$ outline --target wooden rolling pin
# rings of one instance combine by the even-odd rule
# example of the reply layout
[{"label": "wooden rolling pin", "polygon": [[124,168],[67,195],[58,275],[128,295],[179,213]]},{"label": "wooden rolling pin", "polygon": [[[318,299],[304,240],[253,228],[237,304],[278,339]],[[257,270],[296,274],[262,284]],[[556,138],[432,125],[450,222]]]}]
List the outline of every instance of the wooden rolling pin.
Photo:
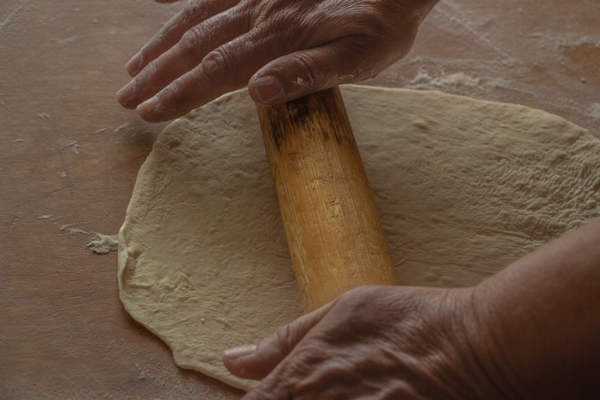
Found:
[{"label": "wooden rolling pin", "polygon": [[289,249],[305,312],[315,310],[350,289],[364,285],[397,285],[398,281],[357,145],[345,109],[339,88],[335,87],[300,99],[276,106],[257,105],[258,112]]}]

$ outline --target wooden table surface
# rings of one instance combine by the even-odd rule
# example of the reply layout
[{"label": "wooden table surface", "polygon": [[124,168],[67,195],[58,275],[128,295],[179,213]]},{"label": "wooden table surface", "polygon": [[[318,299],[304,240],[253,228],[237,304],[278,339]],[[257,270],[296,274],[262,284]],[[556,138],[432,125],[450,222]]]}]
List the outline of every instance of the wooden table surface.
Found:
[{"label": "wooden table surface", "polygon": [[[181,5],[164,6],[149,0],[124,1],[50,0],[2,0],[0,6],[0,399],[239,399],[242,393],[196,373],[176,368],[166,345],[128,317],[118,299],[115,252],[99,256],[86,247],[96,233],[116,234],[123,219],[137,172],[163,125],[150,125],[116,103],[115,93],[128,79],[123,66],[130,57]],[[486,99],[519,103],[551,111],[582,125],[600,137],[600,2],[596,0],[442,0],[423,26],[412,53],[368,84],[441,90]]]}]

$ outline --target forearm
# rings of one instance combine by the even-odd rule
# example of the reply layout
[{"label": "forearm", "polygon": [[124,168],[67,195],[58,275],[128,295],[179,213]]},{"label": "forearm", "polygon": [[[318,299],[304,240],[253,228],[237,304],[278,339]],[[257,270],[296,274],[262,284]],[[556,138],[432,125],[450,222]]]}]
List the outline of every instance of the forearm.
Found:
[{"label": "forearm", "polygon": [[501,366],[491,374],[500,373],[499,381],[509,382],[516,391],[525,398],[563,399],[590,398],[600,393],[600,218],[543,247],[513,264],[500,273],[484,282],[475,289],[473,297],[483,335],[489,342],[481,346],[489,346],[494,364]]}]

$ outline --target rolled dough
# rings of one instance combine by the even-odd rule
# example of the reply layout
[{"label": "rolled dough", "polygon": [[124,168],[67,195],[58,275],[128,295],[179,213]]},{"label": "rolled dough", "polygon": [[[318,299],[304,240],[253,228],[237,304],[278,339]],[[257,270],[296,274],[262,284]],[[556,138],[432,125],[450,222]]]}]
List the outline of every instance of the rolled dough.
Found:
[{"label": "rolled dough", "polygon": [[[441,93],[345,86],[343,94],[401,282],[405,285],[449,286],[474,285],[536,247],[600,214],[600,141],[581,128],[548,113],[519,106],[481,101]],[[302,314],[254,105],[245,90],[224,96],[166,127],[139,173],[119,238],[118,276],[121,300],[129,313],[169,345],[178,366],[197,370],[239,388],[249,389],[254,383],[231,376],[221,364],[223,349],[255,342]]]}]

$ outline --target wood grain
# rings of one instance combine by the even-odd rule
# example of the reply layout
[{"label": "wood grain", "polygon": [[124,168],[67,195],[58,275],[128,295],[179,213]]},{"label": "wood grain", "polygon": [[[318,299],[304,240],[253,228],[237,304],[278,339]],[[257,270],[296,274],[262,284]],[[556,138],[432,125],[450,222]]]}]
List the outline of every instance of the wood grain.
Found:
[{"label": "wood grain", "polygon": [[[116,275],[116,254],[95,255],[86,247],[95,233],[116,234],[122,222],[138,169],[164,125],[149,125],[117,104],[114,93],[129,80],[123,65],[181,5],[159,5],[151,0],[1,0],[0,5],[0,400],[56,399],[239,399],[242,393],[192,372],[175,367],[169,350],[161,341],[133,322],[123,310],[118,298]],[[405,59],[367,83],[395,87],[420,85],[481,98],[525,104],[562,115],[599,135],[600,119],[593,111],[600,92],[599,39],[600,2],[593,0],[569,1],[561,0],[443,0],[423,25],[413,50]],[[481,82],[479,86],[440,83],[443,77],[461,72]],[[494,87],[490,81],[501,77],[505,84]],[[77,141],[79,154],[74,153],[72,141]]]},{"label": "wood grain", "polygon": [[335,87],[277,106],[257,106],[267,153],[295,274],[305,311],[310,312],[326,304],[345,292],[362,285],[398,285],[398,279],[384,235],[367,177],[345,108],[339,88]]}]

